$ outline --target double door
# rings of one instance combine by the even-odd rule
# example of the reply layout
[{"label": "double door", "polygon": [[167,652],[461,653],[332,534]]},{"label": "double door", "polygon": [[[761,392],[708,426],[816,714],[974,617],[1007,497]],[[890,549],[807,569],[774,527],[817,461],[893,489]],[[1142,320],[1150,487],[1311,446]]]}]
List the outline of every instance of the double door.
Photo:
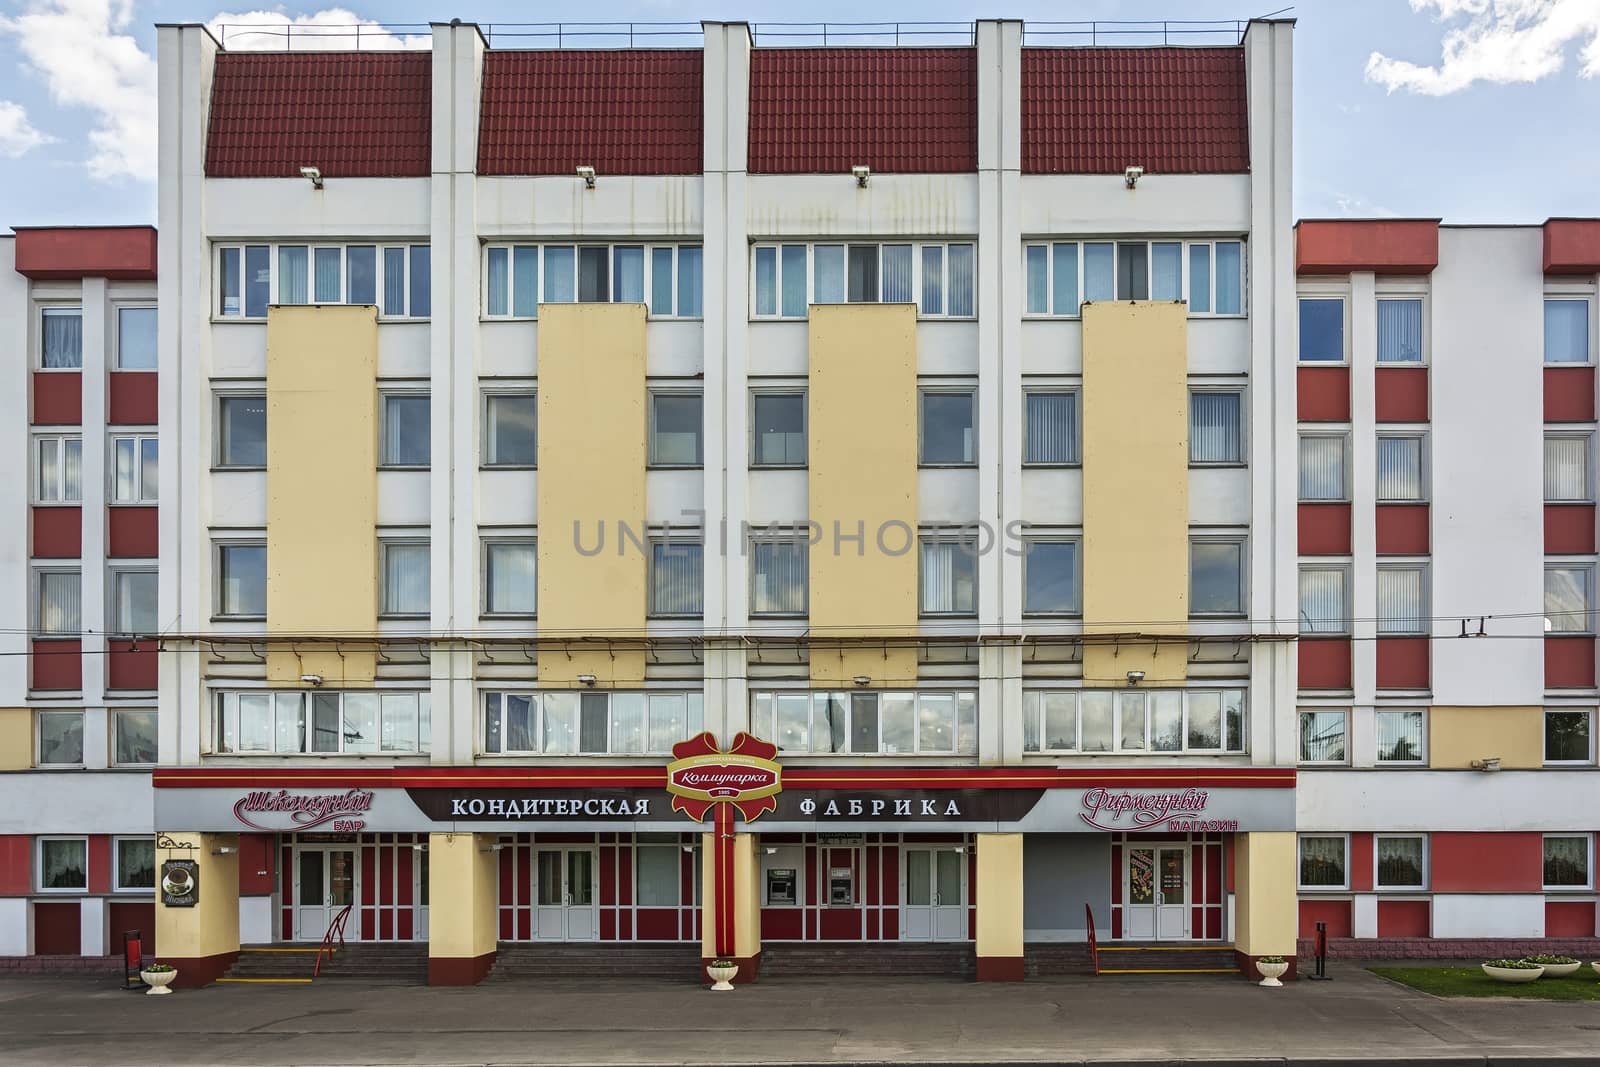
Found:
[{"label": "double door", "polygon": [[534,883],[535,909],[535,937],[540,940],[567,941],[593,940],[597,937],[596,876],[596,853],[592,847],[536,847],[535,852]]},{"label": "double door", "polygon": [[1178,845],[1130,845],[1126,850],[1124,878],[1124,937],[1133,940],[1183,940],[1189,937],[1189,900],[1190,892],[1189,847]]},{"label": "double door", "polygon": [[[293,916],[294,940],[320,943],[337,914],[357,899],[359,873],[355,849],[347,847],[317,847],[297,846],[294,851],[294,893]],[[345,931],[346,940],[358,937],[359,923],[349,922]]]},{"label": "double door", "polygon": [[950,941],[967,938],[967,916],[965,855],[951,848],[903,848],[902,853],[905,874],[903,911],[904,915],[903,937],[907,940]]}]

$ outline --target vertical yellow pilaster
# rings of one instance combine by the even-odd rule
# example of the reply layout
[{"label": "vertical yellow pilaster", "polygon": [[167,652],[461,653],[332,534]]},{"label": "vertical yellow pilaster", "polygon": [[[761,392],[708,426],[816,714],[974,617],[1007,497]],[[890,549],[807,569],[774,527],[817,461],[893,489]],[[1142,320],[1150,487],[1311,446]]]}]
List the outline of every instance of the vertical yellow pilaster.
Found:
[{"label": "vertical yellow pilaster", "polygon": [[1293,965],[1297,944],[1298,919],[1297,880],[1297,836],[1293,831],[1238,833],[1235,839],[1235,947],[1241,969],[1247,976],[1260,977],[1254,967],[1253,959],[1266,955],[1280,955],[1291,962],[1290,978],[1294,974]]},{"label": "vertical yellow pilaster", "polygon": [[[757,834],[739,832],[732,836],[727,854],[731,862],[727,873],[720,871],[716,857],[717,835],[713,832],[702,834],[703,877],[702,882],[702,957],[705,964],[724,955],[738,963],[739,971],[734,980],[738,983],[753,981],[758,977],[761,952],[760,921],[760,861],[756,850]],[[724,909],[732,916],[731,952],[719,951],[719,935]]]},{"label": "vertical yellow pilaster", "polygon": [[34,754],[33,709],[25,708],[0,708],[0,771],[25,770],[32,767]]},{"label": "vertical yellow pilaster", "polygon": [[[179,970],[175,985],[202,986],[221,976],[235,960],[239,951],[239,901],[238,836],[234,834],[170,832],[159,835],[174,846],[157,848],[157,891],[155,940],[161,961],[172,964]],[[171,907],[162,902],[159,884],[163,862],[175,859],[196,861],[198,891],[194,907]]]},{"label": "vertical yellow pilaster", "polygon": [[981,833],[977,835],[976,932],[977,979],[981,981],[1020,981],[1024,978],[1023,875],[1023,835],[1019,833]]},{"label": "vertical yellow pilaster", "polygon": [[429,835],[429,985],[471,985],[481,981],[493,964],[497,947],[498,859],[491,836],[468,833],[434,833]]}]

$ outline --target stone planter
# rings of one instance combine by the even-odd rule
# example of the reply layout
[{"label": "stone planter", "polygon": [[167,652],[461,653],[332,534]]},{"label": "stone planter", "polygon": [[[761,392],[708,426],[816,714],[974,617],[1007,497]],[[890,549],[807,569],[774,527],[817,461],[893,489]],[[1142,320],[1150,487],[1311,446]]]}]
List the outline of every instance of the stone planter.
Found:
[{"label": "stone planter", "polygon": [[1255,965],[1257,969],[1262,975],[1262,979],[1258,984],[1264,987],[1281,987],[1283,983],[1279,979],[1288,971],[1288,961],[1273,963],[1257,961]]},{"label": "stone planter", "polygon": [[1544,977],[1561,978],[1569,976],[1575,973],[1583,966],[1581,962],[1575,962],[1564,964],[1542,964]]},{"label": "stone planter", "polygon": [[1520,969],[1492,967],[1487,964],[1481,964],[1483,972],[1494,980],[1509,983],[1518,984],[1531,982],[1541,977],[1544,973],[1543,967]]},{"label": "stone planter", "polygon": [[169,987],[177,976],[176,970],[155,972],[141,969],[140,976],[149,988],[146,995],[169,995],[172,991]]},{"label": "stone planter", "polygon": [[737,964],[727,966],[707,966],[706,970],[713,982],[711,989],[718,991],[731,991],[733,987],[731,981],[736,975],[738,971]]}]

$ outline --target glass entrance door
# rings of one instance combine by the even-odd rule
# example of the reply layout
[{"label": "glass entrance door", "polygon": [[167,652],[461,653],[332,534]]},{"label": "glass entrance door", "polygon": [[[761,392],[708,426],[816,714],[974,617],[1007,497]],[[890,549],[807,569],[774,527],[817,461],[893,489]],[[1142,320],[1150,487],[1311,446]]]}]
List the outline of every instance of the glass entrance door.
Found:
[{"label": "glass entrance door", "polygon": [[1183,940],[1189,937],[1189,889],[1188,848],[1181,845],[1167,846],[1132,846],[1128,848],[1124,879],[1125,921],[1125,937],[1135,940]]},{"label": "glass entrance door", "polygon": [[546,940],[577,941],[595,939],[597,935],[595,872],[595,851],[590,848],[540,848],[535,851],[534,890],[536,905],[536,938]]},{"label": "glass entrance door", "polygon": [[904,938],[908,940],[963,940],[966,936],[965,874],[962,854],[953,849],[907,848],[902,852],[905,868]]},{"label": "glass entrance door", "polygon": [[[295,848],[294,938],[298,941],[321,941],[338,913],[356,900],[358,876],[354,850],[345,848],[300,847]],[[349,923],[345,931],[346,939],[355,939],[359,933],[359,924]]]}]

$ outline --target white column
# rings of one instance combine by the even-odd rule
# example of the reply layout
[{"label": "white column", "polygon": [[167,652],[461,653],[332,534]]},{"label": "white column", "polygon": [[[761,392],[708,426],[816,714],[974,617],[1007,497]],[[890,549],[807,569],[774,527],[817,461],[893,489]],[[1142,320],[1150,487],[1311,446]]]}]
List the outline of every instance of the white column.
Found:
[{"label": "white column", "polygon": [[[82,444],[80,581],[82,643],[81,700],[88,709],[104,704],[107,664],[105,631],[107,627],[106,519],[107,459],[109,444],[106,432],[108,379],[107,366],[112,326],[105,278],[85,277],[82,281],[82,397],[80,421]],[[98,739],[103,758],[104,730]],[[90,742],[86,724],[86,762]],[[100,708],[102,723],[105,709]]]},{"label": "white column", "polygon": [[1376,328],[1375,276],[1368,271],[1351,274],[1350,301],[1350,443],[1346,473],[1352,507],[1352,552],[1351,617],[1357,621],[1353,628],[1352,678],[1356,705],[1370,705],[1376,698],[1376,625],[1377,603],[1376,580],[1376,433],[1375,410]]},{"label": "white column", "polygon": [[[0,425],[0,524],[7,537],[0,545],[0,558],[6,562],[0,569],[0,631],[12,635],[5,644],[9,651],[23,652],[28,644],[30,598],[28,548],[33,470],[29,418],[20,402],[10,408],[14,414]],[[15,272],[15,237],[0,238],[0,349],[10,353],[10,358],[0,361],[0,397],[21,398],[29,396],[29,377],[35,360],[29,345],[29,295],[27,279]],[[0,656],[0,694],[19,701],[28,691],[28,655]],[[6,913],[0,910],[0,955],[7,954],[5,946],[11,944]]]},{"label": "white column", "polygon": [[80,898],[80,954],[86,956],[102,956],[108,954],[107,937],[107,898],[98,896]]},{"label": "white column", "polygon": [[1378,934],[1377,929],[1378,897],[1374,894],[1357,894],[1353,900],[1353,936],[1359,938],[1376,938]]}]

